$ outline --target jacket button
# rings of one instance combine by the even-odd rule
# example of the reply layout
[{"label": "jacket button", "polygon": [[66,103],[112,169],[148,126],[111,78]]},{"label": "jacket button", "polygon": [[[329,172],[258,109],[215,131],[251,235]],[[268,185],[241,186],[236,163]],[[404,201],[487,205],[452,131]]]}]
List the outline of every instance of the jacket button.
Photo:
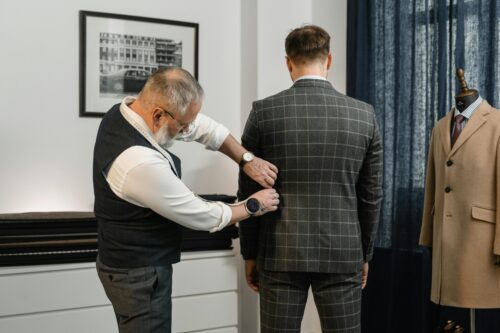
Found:
[{"label": "jacket button", "polygon": [[447,193],[451,192],[451,188],[449,186],[445,188],[445,192]]},{"label": "jacket button", "polygon": [[446,162],[446,164],[448,167],[452,165],[453,165],[453,161],[449,160]]}]

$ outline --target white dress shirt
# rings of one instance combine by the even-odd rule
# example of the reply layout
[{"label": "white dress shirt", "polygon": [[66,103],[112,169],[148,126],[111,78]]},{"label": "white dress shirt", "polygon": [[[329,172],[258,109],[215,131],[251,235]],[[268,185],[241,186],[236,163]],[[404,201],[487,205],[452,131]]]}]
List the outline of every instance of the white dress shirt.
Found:
[{"label": "white dress shirt", "polygon": [[[156,142],[153,134],[142,118],[128,106],[134,101],[135,97],[125,97],[120,106],[120,111],[126,120],[144,136],[157,150],[141,146],[133,146],[124,151],[113,161],[107,174],[106,179],[112,190],[118,197],[128,202],[141,207],[149,208],[172,221],[189,228],[214,232],[222,229],[228,224],[232,216],[232,210],[224,203],[207,201],[195,195],[177,176],[174,172],[175,167],[171,155]],[[218,150],[229,133],[227,128],[202,114],[198,114],[189,132],[180,135],[175,139],[185,141],[196,141],[205,145],[206,149]]]}]

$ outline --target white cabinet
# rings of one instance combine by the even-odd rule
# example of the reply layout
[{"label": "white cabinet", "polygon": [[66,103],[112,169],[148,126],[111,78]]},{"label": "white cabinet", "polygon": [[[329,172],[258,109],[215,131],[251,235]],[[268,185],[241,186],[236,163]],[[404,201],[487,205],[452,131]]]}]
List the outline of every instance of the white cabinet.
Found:
[{"label": "white cabinet", "polygon": [[[109,301],[106,296],[95,271],[95,263],[70,264],[14,267],[0,267],[0,333],[63,333],[118,332],[113,311]],[[210,251],[183,253],[181,262],[174,265],[173,286],[173,332],[238,333],[238,293],[237,260],[231,250],[225,251]]]}]

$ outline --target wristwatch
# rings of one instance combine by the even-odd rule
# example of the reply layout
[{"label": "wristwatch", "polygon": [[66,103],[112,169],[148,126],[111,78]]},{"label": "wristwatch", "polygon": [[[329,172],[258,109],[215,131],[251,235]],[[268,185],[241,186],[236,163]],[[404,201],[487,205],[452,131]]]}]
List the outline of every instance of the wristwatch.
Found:
[{"label": "wristwatch", "polygon": [[253,198],[248,198],[245,202],[245,208],[248,214],[252,216],[259,212],[261,208],[261,204],[260,203],[257,199]]},{"label": "wristwatch", "polygon": [[248,151],[242,155],[242,158],[239,164],[240,167],[242,167],[247,163],[253,161],[254,157],[255,157],[253,153]]}]

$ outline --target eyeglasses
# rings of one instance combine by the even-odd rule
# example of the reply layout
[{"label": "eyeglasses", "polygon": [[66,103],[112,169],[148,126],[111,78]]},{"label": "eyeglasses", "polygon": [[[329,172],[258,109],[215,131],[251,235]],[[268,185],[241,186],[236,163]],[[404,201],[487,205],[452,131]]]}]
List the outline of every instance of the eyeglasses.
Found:
[{"label": "eyeglasses", "polygon": [[193,122],[188,123],[184,124],[180,123],[174,116],[171,112],[160,107],[157,107],[164,112],[175,121],[178,127],[180,128],[182,132],[188,132],[192,129],[193,125]]}]

